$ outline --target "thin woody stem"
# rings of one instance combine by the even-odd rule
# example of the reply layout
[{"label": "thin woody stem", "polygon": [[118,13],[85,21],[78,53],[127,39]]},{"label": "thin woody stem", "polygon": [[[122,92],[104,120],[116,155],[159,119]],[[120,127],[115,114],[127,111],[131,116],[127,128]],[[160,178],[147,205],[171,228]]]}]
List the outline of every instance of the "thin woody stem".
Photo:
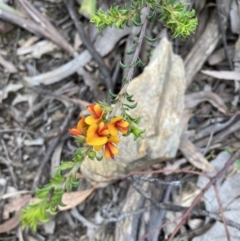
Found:
[{"label": "thin woody stem", "polygon": [[[150,9],[148,5],[144,8],[143,9],[143,23],[139,37],[136,49],[131,62],[130,66],[131,66],[128,72],[126,79],[129,83],[131,81],[133,77],[134,69],[135,65],[134,65],[137,60],[139,56],[143,40],[145,34],[146,28],[148,21],[147,22]],[[118,100],[109,116],[110,118],[114,116],[122,103],[121,100],[125,93],[126,93],[127,87],[128,86],[125,82],[119,94],[118,95]]]}]

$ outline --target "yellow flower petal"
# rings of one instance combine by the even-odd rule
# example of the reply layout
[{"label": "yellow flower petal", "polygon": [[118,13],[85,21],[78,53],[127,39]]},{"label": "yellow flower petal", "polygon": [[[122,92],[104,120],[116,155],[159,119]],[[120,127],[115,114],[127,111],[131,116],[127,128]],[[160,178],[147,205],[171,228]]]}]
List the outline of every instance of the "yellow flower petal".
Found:
[{"label": "yellow flower petal", "polygon": [[104,136],[102,137],[101,137],[96,133],[98,129],[98,125],[96,124],[90,126],[87,132],[86,143],[91,146],[98,146],[103,145],[107,142],[108,138]]},{"label": "yellow flower petal", "polygon": [[111,157],[110,150],[107,148],[105,148],[105,150],[104,155],[106,159],[107,157],[107,159]]},{"label": "yellow flower petal", "polygon": [[78,121],[77,128],[79,130],[83,132],[86,132],[88,128],[88,126],[85,121],[85,120],[84,116],[82,119]]},{"label": "yellow flower petal", "polygon": [[116,136],[111,136],[108,140],[108,142],[117,143],[121,142],[120,141],[120,138],[119,138]]},{"label": "yellow flower petal", "polygon": [[100,151],[103,147],[103,145],[99,145],[101,146],[94,146],[94,150],[96,151]]},{"label": "yellow flower petal", "polygon": [[105,136],[109,134],[108,126],[104,124],[106,123],[102,122],[99,124],[98,133],[98,135],[101,136]]},{"label": "yellow flower petal", "polygon": [[92,116],[89,116],[85,118],[85,122],[89,125],[97,124],[98,123],[100,119],[97,119]]},{"label": "yellow flower petal", "polygon": [[117,136],[118,134],[118,130],[115,126],[115,123],[109,123],[108,126],[109,133],[113,136]]},{"label": "yellow flower petal", "polygon": [[118,116],[114,118],[109,122],[111,123],[115,123],[123,119],[123,116]]},{"label": "yellow flower petal", "polygon": [[94,107],[94,111],[97,118],[100,118],[102,114],[102,112],[101,108],[99,104],[95,104]]}]

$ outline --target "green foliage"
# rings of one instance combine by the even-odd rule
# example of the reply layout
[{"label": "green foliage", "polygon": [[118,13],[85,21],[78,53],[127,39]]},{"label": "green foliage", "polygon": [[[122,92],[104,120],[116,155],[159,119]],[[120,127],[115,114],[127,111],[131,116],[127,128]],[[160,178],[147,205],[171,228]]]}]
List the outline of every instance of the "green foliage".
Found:
[{"label": "green foliage", "polygon": [[137,127],[133,125],[131,125],[130,128],[130,134],[131,132],[134,136],[134,140],[138,140],[136,139],[142,138],[142,134],[146,131],[144,130],[142,130]]},{"label": "green foliage", "polygon": [[[76,173],[80,166],[84,158],[87,154],[91,153],[88,147],[81,147],[83,148],[78,148],[74,154],[73,160],[71,161],[62,162],[60,166],[56,170],[54,177],[49,181],[51,182],[47,184],[41,189],[37,188],[35,191],[37,200],[38,199],[37,203],[28,205],[26,208],[22,209],[21,218],[22,228],[30,227],[34,231],[36,231],[37,225],[39,222],[43,223],[49,221],[49,215],[55,215],[58,210],[58,206],[66,206],[62,201],[62,197],[64,193],[71,191],[75,187],[79,187],[80,183],[76,178]],[[66,172],[63,175],[62,171]]]},{"label": "green foliage", "polygon": [[198,23],[197,18],[195,18],[195,12],[194,10],[190,11],[187,11],[185,4],[181,2],[173,3],[171,3],[175,1],[169,0],[167,0],[161,8],[162,9],[162,13],[163,14],[158,17],[165,22],[166,26],[166,27],[170,28],[173,32],[173,37],[176,37],[181,36],[186,37],[190,35],[195,30]]},{"label": "green foliage", "polygon": [[112,7],[106,12],[104,12],[101,8],[92,16],[91,21],[93,24],[94,22],[97,28],[98,28],[101,33],[102,31],[102,30],[108,26],[115,26],[120,29],[123,28],[123,25],[128,25],[129,20],[137,13],[135,12],[137,11],[128,9],[126,6],[121,9],[117,6],[113,7]]},{"label": "green foliage", "polygon": [[[121,8],[118,6],[111,7],[108,11],[104,12],[101,8],[92,17],[91,22],[95,23],[100,32],[108,26],[114,26],[119,29],[123,28],[124,25],[128,26],[130,21],[136,26],[140,26],[142,25],[140,13],[143,7],[147,5],[150,7],[151,11],[148,18],[151,21],[157,18],[165,22],[166,27],[172,30],[174,38],[179,36],[186,37],[190,35],[195,30],[198,23],[194,10],[188,12],[186,4],[180,2],[176,2],[176,0],[131,0],[131,5],[129,8],[125,6]],[[150,38],[146,40],[151,41]]]}]

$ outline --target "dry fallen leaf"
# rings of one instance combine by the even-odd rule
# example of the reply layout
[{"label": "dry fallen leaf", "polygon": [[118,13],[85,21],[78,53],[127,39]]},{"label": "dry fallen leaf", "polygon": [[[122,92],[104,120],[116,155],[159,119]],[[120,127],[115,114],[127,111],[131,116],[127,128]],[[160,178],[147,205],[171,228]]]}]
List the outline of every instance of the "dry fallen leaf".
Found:
[{"label": "dry fallen leaf", "polygon": [[240,80],[240,73],[236,71],[217,71],[205,70],[200,71],[204,74],[211,76],[218,79],[231,80]]},{"label": "dry fallen leaf", "polygon": [[195,107],[199,104],[205,101],[207,101],[209,102],[216,108],[221,112],[225,114],[227,113],[227,108],[224,103],[222,99],[216,94],[210,91],[202,91],[190,94],[189,94],[185,96],[185,107],[186,109],[190,109]]},{"label": "dry fallen leaf", "polygon": [[[216,65],[225,60],[226,59],[225,50],[224,48],[221,48],[217,50],[208,58],[208,61],[209,65]],[[228,53],[231,57],[232,59],[234,55],[234,45],[229,45],[227,49]]]},{"label": "dry fallen leaf", "polygon": [[240,34],[240,23],[239,12],[239,8],[238,4],[239,5],[238,1],[231,1],[230,18],[231,27],[232,33],[239,34]]},{"label": "dry fallen leaf", "polygon": [[0,90],[0,102],[1,104],[2,100],[7,98],[9,93],[11,92],[15,92],[22,88],[23,88],[23,84],[19,83],[14,83],[10,82],[4,89]]},{"label": "dry fallen leaf", "polygon": [[7,203],[4,207],[3,214],[3,218],[5,219],[9,218],[10,213],[15,212],[17,212],[14,217],[11,218],[1,224],[0,225],[0,233],[4,233],[9,231],[15,228],[19,225],[20,221],[19,216],[19,210],[26,205],[29,201],[31,197],[31,195],[25,195],[23,196],[18,198],[13,200],[13,201],[8,204]]},{"label": "dry fallen leaf", "polygon": [[52,52],[59,49],[58,46],[50,41],[46,40],[41,40],[43,41],[38,42],[35,44],[28,47],[21,48],[17,49],[17,55],[21,55],[30,54],[32,58],[36,58],[37,59],[41,58],[41,56],[50,52]]},{"label": "dry fallen leaf", "polygon": [[16,67],[10,62],[6,60],[0,55],[0,65],[1,65],[10,73],[17,73],[18,71]]},{"label": "dry fallen leaf", "polygon": [[0,233],[4,233],[9,231],[15,228],[19,225],[20,222],[19,217],[20,216],[16,215],[10,219],[6,221],[2,224],[0,224]]},{"label": "dry fallen leaf", "polygon": [[66,206],[62,207],[63,206],[59,206],[59,210],[62,211],[70,209],[77,206],[78,205],[87,199],[90,194],[95,190],[95,187],[91,187],[93,188],[87,190],[74,192],[64,193],[62,201]]},{"label": "dry fallen leaf", "polygon": [[212,172],[216,172],[216,171],[206,159],[197,149],[192,142],[191,142],[187,139],[184,138],[184,135],[182,139],[181,137],[181,140],[179,148],[180,149],[182,153],[192,165],[202,170]]},{"label": "dry fallen leaf", "polygon": [[31,198],[31,195],[25,195],[15,199],[9,203],[4,206],[3,213],[3,218],[5,219],[9,218],[10,213],[18,211],[28,203]]}]

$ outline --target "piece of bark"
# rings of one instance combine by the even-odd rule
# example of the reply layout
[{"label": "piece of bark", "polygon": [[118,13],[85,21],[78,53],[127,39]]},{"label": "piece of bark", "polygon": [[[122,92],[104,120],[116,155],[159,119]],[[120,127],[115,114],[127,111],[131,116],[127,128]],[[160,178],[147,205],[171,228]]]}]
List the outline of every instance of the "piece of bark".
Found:
[{"label": "piece of bark", "polygon": [[210,103],[221,112],[224,114],[227,114],[228,110],[220,96],[210,91],[201,91],[195,93],[189,94],[185,96],[185,107],[186,109],[190,109],[195,107],[199,104],[205,101],[207,101]]},{"label": "piece of bark", "polygon": [[204,63],[212,53],[215,49],[220,39],[220,33],[218,24],[217,15],[216,11],[213,11],[210,18],[205,30],[201,37],[198,40],[190,52],[187,56],[184,62],[185,66],[186,74],[187,85],[190,85],[195,75],[202,67]]},{"label": "piece of bark", "polygon": [[139,105],[134,109],[130,111],[131,117],[141,117],[141,122],[138,127],[146,130],[142,139],[135,141],[132,135],[126,137],[122,137],[119,146],[119,153],[114,160],[108,160],[104,159],[100,162],[90,160],[86,158],[81,167],[82,173],[91,180],[98,182],[104,182],[120,176],[130,170],[132,171],[142,169],[146,169],[154,162],[158,162],[175,156],[179,143],[183,127],[181,124],[181,120],[184,109],[184,94],[186,86],[184,68],[182,60],[179,56],[173,54],[171,44],[164,38],[156,49],[149,64],[145,69],[143,73],[132,81],[128,87],[128,93],[133,94]]},{"label": "piece of bark", "polygon": [[[217,14],[216,10],[214,10],[211,15],[205,30],[201,37],[198,40],[195,44],[186,58],[184,62],[186,70],[186,75],[187,85],[190,85],[195,75],[202,67],[205,62],[215,49],[221,37],[219,25],[219,20],[218,22],[219,17]],[[221,5],[221,20],[222,18],[221,24],[220,22],[222,28],[225,29],[227,25],[227,21],[229,14],[231,2],[231,0],[222,0]]]}]

